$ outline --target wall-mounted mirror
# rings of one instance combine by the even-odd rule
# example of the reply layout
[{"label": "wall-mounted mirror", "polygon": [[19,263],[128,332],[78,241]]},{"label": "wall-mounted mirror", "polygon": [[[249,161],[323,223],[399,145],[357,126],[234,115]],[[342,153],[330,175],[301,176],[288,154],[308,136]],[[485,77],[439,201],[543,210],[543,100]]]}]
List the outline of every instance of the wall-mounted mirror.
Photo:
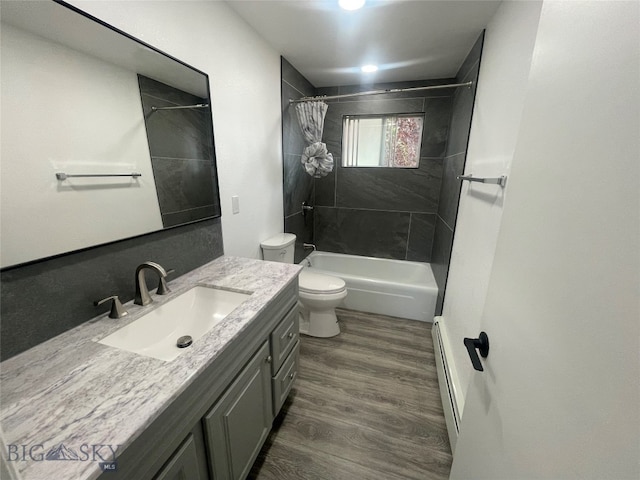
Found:
[{"label": "wall-mounted mirror", "polygon": [[45,2],[3,1],[1,21],[1,112],[2,118],[0,207],[1,211],[0,264],[2,268],[139,235],[186,223],[221,216],[210,105],[209,84],[207,75],[117,30],[63,2]]}]

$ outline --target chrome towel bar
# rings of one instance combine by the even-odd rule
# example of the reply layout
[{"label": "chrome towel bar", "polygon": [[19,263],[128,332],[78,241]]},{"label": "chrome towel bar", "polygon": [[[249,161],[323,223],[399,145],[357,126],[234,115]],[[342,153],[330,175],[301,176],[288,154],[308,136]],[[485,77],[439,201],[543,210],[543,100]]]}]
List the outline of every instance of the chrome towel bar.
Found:
[{"label": "chrome towel bar", "polygon": [[66,178],[87,177],[142,177],[141,173],[137,173],[133,172],[134,173],[118,174],[67,174],[63,172],[58,172],[60,173],[56,173],[56,178],[61,181],[68,179]]},{"label": "chrome towel bar", "polygon": [[501,176],[496,178],[492,178],[474,177],[470,174],[468,175],[461,175],[457,176],[457,179],[462,180],[466,180],[472,182],[477,182],[489,184],[497,184],[501,186],[501,187],[505,187],[507,179],[507,176]]},{"label": "chrome towel bar", "polygon": [[171,110],[189,109],[208,108],[210,104],[196,104],[192,105],[172,106],[159,107],[153,106],[151,108],[152,111]]}]

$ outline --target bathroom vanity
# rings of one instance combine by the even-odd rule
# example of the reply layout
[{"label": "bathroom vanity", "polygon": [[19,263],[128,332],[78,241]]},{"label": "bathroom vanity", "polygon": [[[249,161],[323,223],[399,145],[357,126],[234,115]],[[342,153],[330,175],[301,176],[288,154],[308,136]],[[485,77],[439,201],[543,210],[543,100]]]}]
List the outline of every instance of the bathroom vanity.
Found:
[{"label": "bathroom vanity", "polygon": [[[154,303],[143,307],[127,303],[129,315],[116,321],[105,314],[2,363],[2,388],[1,421],[7,464],[21,475],[22,480],[59,478],[70,479],[239,479],[247,476],[296,378],[299,345],[297,303],[299,266],[233,257],[222,257],[169,283],[172,293],[164,296],[152,295]],[[101,339],[187,291],[197,284],[251,295],[207,333],[171,361],[165,361],[97,343]]]}]

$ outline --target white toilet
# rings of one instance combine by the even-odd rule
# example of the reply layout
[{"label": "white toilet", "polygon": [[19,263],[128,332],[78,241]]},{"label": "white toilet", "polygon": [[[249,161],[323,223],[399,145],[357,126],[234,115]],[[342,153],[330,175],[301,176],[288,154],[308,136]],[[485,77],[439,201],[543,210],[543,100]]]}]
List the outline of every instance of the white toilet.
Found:
[{"label": "white toilet", "polygon": [[[335,308],[340,304],[347,294],[346,286],[344,280],[331,276],[312,272],[304,268],[299,276],[300,333],[317,337],[332,337],[341,333],[335,312]],[[288,263],[294,263],[294,247],[296,235],[288,233],[283,233],[268,239],[261,243],[264,260]]]}]

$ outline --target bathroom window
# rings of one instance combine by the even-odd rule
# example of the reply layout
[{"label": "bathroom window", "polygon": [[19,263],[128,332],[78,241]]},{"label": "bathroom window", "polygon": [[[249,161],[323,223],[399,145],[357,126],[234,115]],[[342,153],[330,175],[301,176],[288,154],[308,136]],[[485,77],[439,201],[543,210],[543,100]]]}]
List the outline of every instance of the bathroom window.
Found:
[{"label": "bathroom window", "polygon": [[396,114],[390,115],[343,116],[342,167],[379,167],[402,168],[418,168],[419,163],[423,124],[423,116],[414,114]]}]

